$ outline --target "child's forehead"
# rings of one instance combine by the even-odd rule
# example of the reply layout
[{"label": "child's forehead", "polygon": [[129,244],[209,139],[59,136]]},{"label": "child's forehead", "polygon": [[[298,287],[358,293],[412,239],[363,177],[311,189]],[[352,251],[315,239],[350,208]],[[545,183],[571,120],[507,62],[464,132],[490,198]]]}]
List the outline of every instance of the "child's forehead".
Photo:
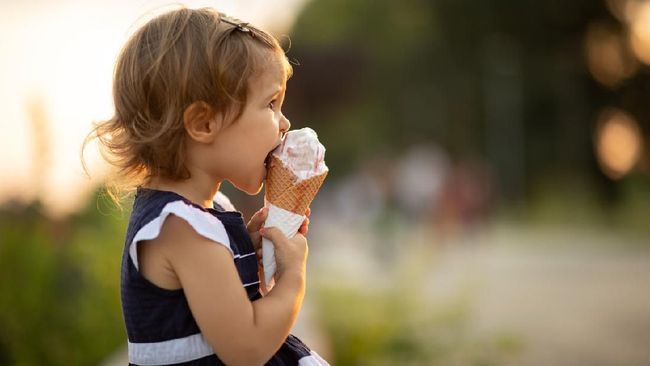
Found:
[{"label": "child's forehead", "polygon": [[283,89],[285,88],[288,75],[286,70],[281,60],[276,59],[269,59],[268,61],[252,80],[253,92],[260,91],[266,93],[270,90],[275,89]]}]

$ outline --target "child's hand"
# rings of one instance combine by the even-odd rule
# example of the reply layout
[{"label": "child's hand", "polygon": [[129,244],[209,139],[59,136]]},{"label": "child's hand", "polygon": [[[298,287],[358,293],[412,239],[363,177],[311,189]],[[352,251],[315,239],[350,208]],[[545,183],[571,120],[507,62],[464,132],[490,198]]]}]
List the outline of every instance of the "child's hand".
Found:
[{"label": "child's hand", "polygon": [[307,241],[304,235],[298,233],[290,239],[285,236],[282,231],[275,227],[266,227],[259,232],[272,242],[275,250],[275,256],[277,267],[275,275],[276,283],[286,273],[297,273],[304,277],[308,250]]},{"label": "child's hand", "polygon": [[309,208],[307,208],[307,210],[305,214],[307,216],[301,225],[301,226],[297,232],[303,235],[306,236],[308,232],[308,228],[310,221],[309,217],[311,213],[311,209]]},{"label": "child's hand", "polygon": [[[247,225],[247,229],[254,247],[258,261],[258,275],[262,282],[264,277],[263,261],[262,238],[260,231],[263,227],[268,214],[268,207],[263,207],[253,215]],[[298,233],[304,236],[308,233],[308,228],[310,221],[309,217],[311,213],[311,209],[309,207],[305,213],[306,217],[307,216],[299,228]],[[264,295],[266,295],[265,291],[262,290]]]},{"label": "child's hand", "polygon": [[[254,214],[247,225],[247,230],[250,236],[260,264],[261,265],[262,256],[262,252],[261,245],[262,238],[259,231],[263,226],[266,219],[268,215],[268,207],[263,207]],[[308,208],[305,214],[307,217],[303,222],[297,232],[305,236],[307,235],[310,221],[309,217],[312,209]]]},{"label": "child's hand", "polygon": [[247,230],[249,234],[253,244],[254,249],[257,251],[261,251],[261,242],[262,238],[259,232],[260,228],[262,228],[266,219],[268,215],[268,207],[263,207],[254,214],[253,215],[247,225]]}]

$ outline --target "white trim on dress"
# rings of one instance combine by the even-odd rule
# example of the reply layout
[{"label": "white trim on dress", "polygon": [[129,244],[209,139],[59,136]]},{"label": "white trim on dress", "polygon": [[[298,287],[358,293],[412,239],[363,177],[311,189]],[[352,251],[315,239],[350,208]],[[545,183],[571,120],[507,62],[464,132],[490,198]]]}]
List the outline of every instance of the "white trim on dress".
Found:
[{"label": "white trim on dress", "polygon": [[180,200],[171,202],[165,205],[159,216],[154,219],[139,229],[132,241],[129,250],[129,254],[135,267],[139,270],[137,254],[137,244],[141,241],[155,239],[159,235],[166,217],[172,214],[183,219],[191,225],[196,232],[202,236],[226,247],[235,258],[234,253],[230,245],[230,241],[224,226],[218,218]]},{"label": "white trim on dress", "polygon": [[130,363],[145,366],[171,364],[187,362],[208,356],[214,354],[213,350],[201,333],[198,333],[193,335],[161,342],[143,343],[136,343],[128,342],[128,359]]},{"label": "white trim on dress", "polygon": [[[174,339],[166,341],[146,343],[140,343],[128,342],[128,359],[130,363],[146,366],[180,363],[187,362],[205,357],[215,353],[207,341],[201,333],[197,333],[186,337]],[[312,349],[310,355],[300,358],[298,366],[329,366],[328,362],[315,352]]]}]

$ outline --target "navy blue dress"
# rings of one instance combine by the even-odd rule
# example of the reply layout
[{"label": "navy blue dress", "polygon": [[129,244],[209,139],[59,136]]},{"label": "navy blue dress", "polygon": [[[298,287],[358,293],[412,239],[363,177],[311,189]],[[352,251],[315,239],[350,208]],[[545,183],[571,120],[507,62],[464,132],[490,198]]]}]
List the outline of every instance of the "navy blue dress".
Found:
[{"label": "navy blue dress", "polygon": [[[160,288],[143,277],[138,270],[136,244],[141,241],[154,239],[159,234],[166,217],[171,213],[185,220],[201,235],[214,241],[216,245],[224,245],[230,250],[242,283],[250,300],[255,301],[262,297],[260,292],[257,260],[251,240],[240,212],[225,210],[215,202],[215,209],[206,209],[173,192],[141,188],[137,190],[127,231],[121,267],[121,298],[128,339],[129,365],[223,365],[203,336],[191,312],[183,289],[173,290]],[[265,365],[327,365],[326,361],[310,349],[295,336],[289,335],[281,347]]]}]

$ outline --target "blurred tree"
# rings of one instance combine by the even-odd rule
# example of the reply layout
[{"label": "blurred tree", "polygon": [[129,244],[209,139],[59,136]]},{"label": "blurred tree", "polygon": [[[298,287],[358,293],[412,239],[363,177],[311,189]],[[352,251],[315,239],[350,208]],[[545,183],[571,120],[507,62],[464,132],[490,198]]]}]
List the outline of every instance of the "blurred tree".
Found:
[{"label": "blurred tree", "polygon": [[299,63],[288,90],[287,113],[297,127],[309,124],[317,130],[328,150],[328,159],[335,175],[351,170],[359,161],[382,152],[395,153],[414,143],[434,142],[443,146],[458,160],[479,156],[487,158],[496,173],[502,197],[513,203],[528,197],[538,184],[565,184],[564,188],[587,182],[600,188],[601,197],[615,198],[617,184],[604,176],[597,167],[592,145],[594,127],[599,110],[607,105],[621,106],[638,118],[647,134],[650,109],[647,103],[648,68],[643,68],[614,91],[600,85],[593,78],[585,66],[584,35],[593,21],[605,22],[620,30],[621,24],[609,12],[604,2],[587,0],[525,2],[510,0],[478,2],[467,0],[412,0],[399,2],[386,0],[314,0],[304,10],[293,29],[291,57]]},{"label": "blurred tree", "polygon": [[85,210],[73,216],[61,219],[53,219],[43,215],[39,201],[27,206],[20,204],[9,204],[0,209],[0,294],[0,321],[3,325],[0,329],[0,365],[78,365],[97,364],[122,344],[125,338],[119,296],[119,271],[126,214],[119,214],[102,194],[92,198]]}]

